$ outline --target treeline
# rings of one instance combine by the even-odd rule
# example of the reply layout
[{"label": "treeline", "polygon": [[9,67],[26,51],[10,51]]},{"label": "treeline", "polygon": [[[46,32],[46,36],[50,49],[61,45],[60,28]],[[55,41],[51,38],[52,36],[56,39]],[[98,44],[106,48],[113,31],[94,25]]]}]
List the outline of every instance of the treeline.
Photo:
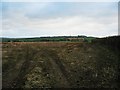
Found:
[{"label": "treeline", "polygon": [[109,37],[101,38],[97,38],[93,40],[92,39],[92,43],[97,43],[98,44],[105,45],[116,51],[120,51],[120,36],[113,36]]},{"label": "treeline", "polygon": [[[61,36],[47,37],[42,37],[28,38],[2,38],[2,42],[42,42],[47,41],[45,42],[54,41],[52,42],[57,41],[78,41],[91,42],[92,39],[94,39],[94,37],[81,36],[77,35],[79,36]],[[80,41],[80,39],[81,39],[81,40]]]}]

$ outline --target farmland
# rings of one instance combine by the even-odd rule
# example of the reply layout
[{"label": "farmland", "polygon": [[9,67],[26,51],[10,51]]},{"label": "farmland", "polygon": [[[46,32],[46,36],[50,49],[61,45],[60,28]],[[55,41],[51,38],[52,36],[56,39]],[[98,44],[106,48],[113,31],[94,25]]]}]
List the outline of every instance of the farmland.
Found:
[{"label": "farmland", "polygon": [[2,75],[3,80],[2,82],[3,88],[118,88],[119,84],[118,79],[119,74],[118,70],[119,66],[119,59],[118,55],[119,55],[118,51],[115,51],[106,45],[98,43],[95,43],[100,42],[96,40],[94,43],[84,42],[51,42],[53,41],[47,42],[3,42],[2,45]]}]

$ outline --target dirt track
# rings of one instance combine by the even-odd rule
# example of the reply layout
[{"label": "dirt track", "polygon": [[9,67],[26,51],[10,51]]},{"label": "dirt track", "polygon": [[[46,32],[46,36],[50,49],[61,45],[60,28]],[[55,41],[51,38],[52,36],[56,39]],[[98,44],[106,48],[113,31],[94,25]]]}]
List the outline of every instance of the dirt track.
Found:
[{"label": "dirt track", "polygon": [[[69,75],[67,71],[62,63],[60,59],[56,53],[55,51],[51,50],[43,50],[46,51],[42,53],[47,56],[44,57],[49,57],[50,59],[49,60],[52,66],[51,66],[55,73],[57,71],[59,76],[62,78],[60,79],[64,81],[63,82],[64,87],[69,88],[70,86],[70,81],[68,79],[68,75]],[[62,87],[62,86],[61,85],[61,87]]]}]

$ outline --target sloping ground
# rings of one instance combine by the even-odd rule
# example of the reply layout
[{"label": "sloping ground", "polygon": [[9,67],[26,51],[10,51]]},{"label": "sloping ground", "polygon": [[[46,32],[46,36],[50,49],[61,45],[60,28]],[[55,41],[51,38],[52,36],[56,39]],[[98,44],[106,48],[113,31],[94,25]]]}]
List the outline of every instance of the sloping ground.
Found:
[{"label": "sloping ground", "polygon": [[117,82],[118,76],[118,61],[119,59],[116,53],[111,50],[110,50],[102,45],[96,44],[86,43],[68,42],[70,43],[60,42],[43,42],[39,43],[35,42],[36,43],[32,43],[26,42],[28,43],[21,43],[23,42],[17,43],[18,42],[14,43],[3,43],[3,55],[2,59],[3,61],[3,88],[41,88],[43,87],[48,88],[52,87],[53,88],[84,88],[82,87],[89,88],[118,88],[118,80]]}]

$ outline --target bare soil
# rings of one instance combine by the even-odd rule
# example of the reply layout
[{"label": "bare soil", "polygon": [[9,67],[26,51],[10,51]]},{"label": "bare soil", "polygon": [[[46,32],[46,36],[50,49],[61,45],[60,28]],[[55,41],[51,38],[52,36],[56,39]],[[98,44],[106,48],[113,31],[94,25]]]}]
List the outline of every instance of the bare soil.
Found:
[{"label": "bare soil", "polygon": [[105,47],[98,44],[87,43],[81,42],[83,43],[75,42],[14,42],[10,42],[8,43],[3,43],[2,46],[2,68],[3,76],[2,78],[3,88],[44,88],[42,87],[49,88],[118,88],[118,62],[119,58],[115,52]]}]

